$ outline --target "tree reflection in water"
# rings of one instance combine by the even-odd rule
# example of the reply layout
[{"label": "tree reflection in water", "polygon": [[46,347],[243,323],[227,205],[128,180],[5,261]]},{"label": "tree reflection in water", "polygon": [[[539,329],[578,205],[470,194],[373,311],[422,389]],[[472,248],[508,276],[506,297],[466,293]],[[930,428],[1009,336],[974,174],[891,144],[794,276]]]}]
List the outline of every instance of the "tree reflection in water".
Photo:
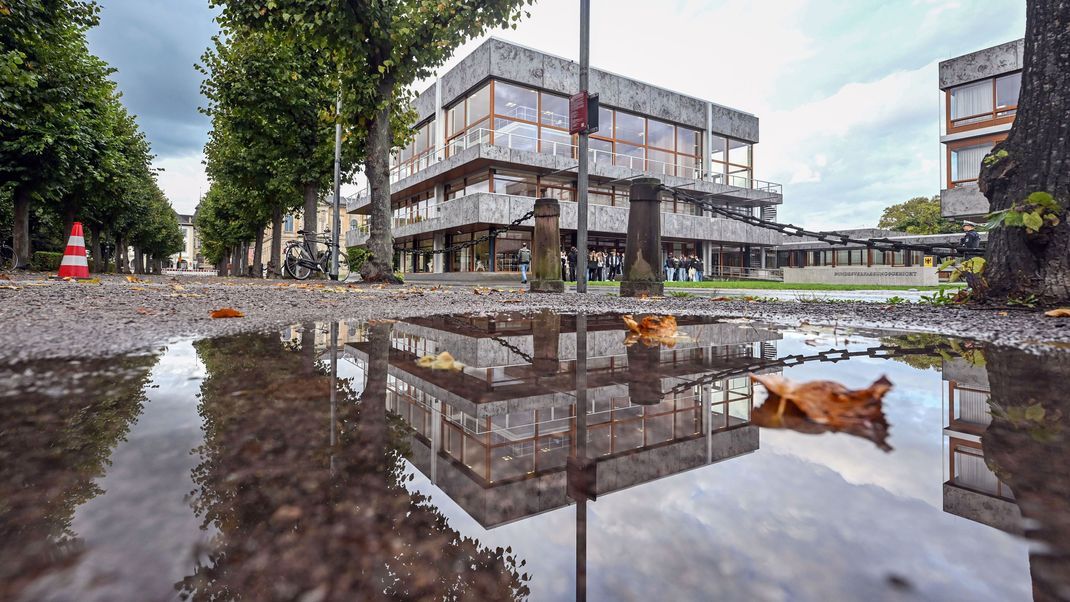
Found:
[{"label": "tree reflection in water", "polygon": [[[203,461],[195,470],[194,508],[205,522],[218,528],[219,536],[194,573],[177,585],[184,598],[285,600],[302,598],[350,600],[392,598],[427,599],[452,598],[480,600],[520,599],[528,594],[527,577],[519,575],[517,556],[500,549],[491,551],[476,540],[460,536],[427,496],[406,490],[400,426],[385,408],[392,323],[375,322],[368,324],[369,357],[367,384],[358,398],[352,382],[338,381],[337,427],[331,423],[330,376],[318,365],[309,370],[314,336],[303,336],[301,348],[287,350],[274,335],[253,334],[200,342],[195,345],[209,375],[202,387],[200,410],[205,422]],[[336,446],[329,445],[332,428],[337,428]],[[292,376],[295,365],[301,377]]]},{"label": "tree reflection in water", "polygon": [[50,571],[75,564],[83,547],[70,527],[77,507],[103,493],[95,480],[105,475],[113,449],[123,440],[142,411],[146,398],[144,388],[159,357],[152,355],[137,355],[116,359],[71,361],[53,360],[10,365],[0,372],[0,389],[11,393],[0,406],[0,537],[0,599],[13,599],[37,578]]},{"label": "tree reflection in water", "polygon": [[1041,357],[1021,350],[989,346],[984,352],[991,391],[990,404],[993,420],[981,440],[986,461],[1000,479],[1010,487],[1023,516],[1032,523],[1032,529],[1026,529],[1026,536],[1043,544],[1040,548],[1031,550],[1030,565],[1035,600],[1070,600],[1070,439],[1066,430],[1070,412],[1066,389],[1070,379],[1070,353],[1051,354]]}]

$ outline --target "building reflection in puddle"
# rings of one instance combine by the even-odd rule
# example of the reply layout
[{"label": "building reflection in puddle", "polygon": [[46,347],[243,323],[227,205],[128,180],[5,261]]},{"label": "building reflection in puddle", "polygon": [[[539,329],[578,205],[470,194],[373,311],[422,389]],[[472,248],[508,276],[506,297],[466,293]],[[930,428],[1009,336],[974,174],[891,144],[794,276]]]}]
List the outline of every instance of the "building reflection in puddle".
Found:
[{"label": "building reflection in puddle", "polygon": [[[768,353],[779,336],[775,331],[682,318],[680,328],[693,339],[672,349],[638,348],[645,356],[643,370],[628,370],[638,346],[623,347],[625,328],[617,316],[584,317],[547,315],[488,318],[432,318],[394,323],[386,405],[411,428],[411,462],[485,527],[493,527],[567,505],[567,463],[578,451],[597,462],[592,497],[758,450],[758,428],[749,424],[754,388],[745,376],[651,399],[651,391],[666,391],[679,383],[734,364],[744,366]],[[416,358],[445,350],[466,366],[461,374],[417,367]],[[367,342],[346,345],[347,355],[360,365],[368,361]],[[585,341],[588,356],[579,359],[577,352]],[[586,412],[577,412],[577,401],[586,406]],[[577,332],[577,321],[589,323]],[[640,404],[632,394],[641,390]]]}]

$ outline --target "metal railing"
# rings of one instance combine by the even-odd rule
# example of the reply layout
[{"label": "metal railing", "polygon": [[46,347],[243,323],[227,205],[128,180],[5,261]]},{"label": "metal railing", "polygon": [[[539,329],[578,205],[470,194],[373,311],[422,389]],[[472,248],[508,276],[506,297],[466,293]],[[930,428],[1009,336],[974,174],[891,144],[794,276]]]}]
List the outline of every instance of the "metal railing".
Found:
[{"label": "metal railing", "polygon": [[[393,167],[390,172],[390,184],[416,174],[436,163],[474,146],[485,144],[576,159],[578,154],[578,146],[567,142],[553,141],[502,129],[476,128],[454,138],[444,145],[423,152],[417,158]],[[703,174],[701,166],[683,165],[596,149],[588,149],[590,164],[613,165],[653,175],[668,175],[688,178],[773,194],[782,194],[782,185],[750,177],[733,174]],[[346,200],[358,202],[369,194],[366,188]]]}]

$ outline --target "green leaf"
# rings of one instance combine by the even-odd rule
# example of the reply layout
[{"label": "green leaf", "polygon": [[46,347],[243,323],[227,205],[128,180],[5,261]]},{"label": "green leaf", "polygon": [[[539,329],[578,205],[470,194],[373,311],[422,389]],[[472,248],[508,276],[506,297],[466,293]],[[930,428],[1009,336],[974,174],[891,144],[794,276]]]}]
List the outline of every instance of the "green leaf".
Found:
[{"label": "green leaf", "polygon": [[1042,421],[1046,413],[1045,408],[1039,404],[1031,405],[1025,410],[1025,418],[1031,421],[1038,422]]},{"label": "green leaf", "polygon": [[1027,229],[1028,231],[1035,232],[1039,231],[1042,226],[1043,226],[1044,222],[1039,210],[1023,214],[1022,218],[1023,224]]},{"label": "green leaf", "polygon": [[1020,227],[1024,225],[1023,218],[1023,214],[1021,211],[1011,210],[1007,210],[1005,216],[1004,225],[1010,227]]}]

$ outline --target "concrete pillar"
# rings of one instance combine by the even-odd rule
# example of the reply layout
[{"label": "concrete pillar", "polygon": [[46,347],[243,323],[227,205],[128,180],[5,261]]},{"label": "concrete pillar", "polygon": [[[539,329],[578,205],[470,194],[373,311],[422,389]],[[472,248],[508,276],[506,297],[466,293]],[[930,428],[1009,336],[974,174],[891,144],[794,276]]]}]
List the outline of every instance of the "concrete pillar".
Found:
[{"label": "concrete pillar", "polygon": [[709,277],[712,273],[712,251],[713,243],[710,241],[703,241],[702,245],[703,247],[702,260],[704,268],[704,278]]},{"label": "concrete pillar", "polygon": [[431,432],[431,452],[430,479],[433,484],[438,484],[437,460],[442,447],[441,436],[443,425],[443,415],[440,401],[436,399],[432,401]]},{"label": "concrete pillar", "polygon": [[658,194],[661,183],[657,178],[639,178],[632,181],[630,192],[629,216],[623,278],[620,287],[620,297],[659,296],[664,293],[663,274],[661,255],[661,218]]},{"label": "concrete pillar", "polygon": [[[445,159],[445,112],[442,105],[442,82],[439,77],[435,83],[435,119],[434,128],[435,142],[434,146],[435,162]],[[438,196],[438,186],[436,186],[436,196]],[[443,199],[439,198],[440,202]]]},{"label": "concrete pillar", "polygon": [[495,272],[497,271],[495,255],[496,249],[496,237],[493,237],[488,240],[488,259],[486,267],[487,271],[491,272]]},{"label": "concrete pillar", "polygon": [[536,373],[541,376],[552,376],[557,374],[560,366],[559,353],[559,341],[561,329],[561,318],[559,313],[551,310],[543,310],[534,316],[532,321],[533,331],[533,367]]},{"label": "concrete pillar", "polygon": [[561,272],[560,255],[560,205],[557,199],[549,198],[540,198],[535,201],[535,227],[532,244],[532,275],[529,286],[530,292],[548,292],[559,293],[564,292],[564,283]]},{"label": "concrete pillar", "polygon": [[[445,255],[441,253],[435,253],[433,256],[433,262],[432,269],[433,273],[443,273],[445,270]],[[433,233],[433,250],[440,251],[446,247],[445,241],[446,239],[446,233],[443,231]]]},{"label": "concrete pillar", "polygon": [[706,129],[702,145],[702,150],[703,154],[702,161],[702,171],[704,179],[709,179],[712,171],[711,142],[713,134],[713,128],[712,103],[707,103],[706,110]]}]

